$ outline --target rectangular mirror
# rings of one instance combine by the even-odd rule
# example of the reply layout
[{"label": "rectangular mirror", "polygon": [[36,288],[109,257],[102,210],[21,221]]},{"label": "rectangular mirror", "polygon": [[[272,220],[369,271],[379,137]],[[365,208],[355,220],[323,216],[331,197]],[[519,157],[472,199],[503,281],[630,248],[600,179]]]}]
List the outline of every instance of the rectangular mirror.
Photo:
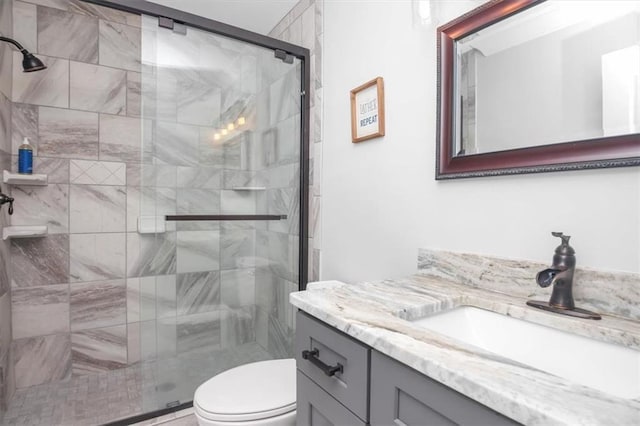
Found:
[{"label": "rectangular mirror", "polygon": [[496,0],[491,1],[438,29],[438,130],[437,179],[640,165],[640,1],[556,0]]}]

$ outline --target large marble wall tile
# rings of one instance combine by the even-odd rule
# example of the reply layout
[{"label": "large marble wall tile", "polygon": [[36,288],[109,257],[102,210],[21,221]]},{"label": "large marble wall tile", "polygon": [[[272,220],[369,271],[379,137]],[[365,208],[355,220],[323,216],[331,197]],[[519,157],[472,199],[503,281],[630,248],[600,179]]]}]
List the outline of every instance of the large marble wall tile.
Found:
[{"label": "large marble wall tile", "polygon": [[182,188],[221,189],[221,184],[222,170],[218,167],[209,167],[203,166],[201,167],[177,167],[177,187]]},{"label": "large marble wall tile", "polygon": [[[48,183],[51,184],[55,183],[64,184],[69,184],[69,160],[62,158],[51,158],[36,156],[38,157],[34,157],[33,166],[34,173],[48,174]],[[12,156],[11,167],[12,171],[17,172],[18,168],[18,155]]]},{"label": "large marble wall tile", "polygon": [[[155,67],[155,74],[143,73],[141,77],[142,115],[146,117],[151,117],[160,120],[175,122],[177,118],[177,80],[172,70],[162,67]],[[149,44],[146,38],[145,45]],[[153,60],[148,63],[157,63]]]},{"label": "large marble wall tile", "polygon": [[99,25],[99,64],[134,71],[140,71],[141,55],[141,32],[139,28],[107,21],[100,20]]},{"label": "large marble wall tile", "polygon": [[189,72],[181,70],[177,77],[177,121],[181,123],[208,126],[220,115],[221,97],[220,85],[216,83],[218,73],[214,73],[206,70],[189,70]]},{"label": "large marble wall tile", "polygon": [[286,164],[286,165],[270,168],[266,171],[267,177],[268,187],[272,189],[277,188],[286,188],[299,186],[299,164]]},{"label": "large marble wall tile", "polygon": [[109,185],[120,186],[126,184],[127,167],[125,163],[115,162],[76,160],[70,160],[70,183],[85,185]]},{"label": "large marble wall tile", "polygon": [[74,331],[118,325],[126,323],[126,286],[124,280],[115,280],[111,281],[104,281],[85,283],[72,284],[70,291],[70,312],[71,330]]},{"label": "large marble wall tile", "polygon": [[70,274],[71,282],[95,281],[116,279],[125,277],[125,233],[106,233],[102,234],[70,234]]},{"label": "large marble wall tile", "polygon": [[255,295],[256,281],[256,274],[254,269],[236,269],[221,271],[221,301],[223,305],[232,308],[255,305],[256,301]]},{"label": "large marble wall tile", "polygon": [[300,120],[300,115],[298,114],[279,123],[277,127],[277,138],[276,142],[277,146],[276,151],[276,161],[278,165],[297,163],[299,162],[300,142],[299,134]]},{"label": "large marble wall tile", "polygon": [[12,146],[10,152],[17,156],[18,152],[18,148],[23,142],[24,137],[28,137],[34,151],[34,156],[37,156],[37,148],[39,139],[38,132],[38,106],[27,104],[13,103],[11,111],[11,134]]},{"label": "large marble wall tile", "polygon": [[265,197],[264,191],[244,191],[222,190],[220,195],[221,201],[221,214],[258,214],[257,206],[258,204],[265,205],[263,201]]},{"label": "large marble wall tile", "polygon": [[300,229],[300,191],[296,188],[280,188],[276,189],[271,189],[267,191],[267,203],[269,214],[283,214],[288,216],[285,220],[271,221],[268,226],[269,231],[282,232],[297,235]]},{"label": "large marble wall tile", "polygon": [[228,309],[221,311],[221,343],[223,348],[231,348],[243,344],[256,341],[256,329],[255,325],[256,317],[256,306],[247,306],[242,308]]},{"label": "large marble wall tile", "polygon": [[69,105],[69,61],[64,59],[59,59],[38,54],[38,58],[42,60],[48,68],[37,72],[28,73],[24,73],[22,69],[22,56],[20,52],[13,52],[13,63],[12,74],[13,78],[12,101],[17,102],[56,107],[67,108]]},{"label": "large marble wall tile", "polygon": [[263,171],[255,171],[233,170],[225,169],[223,175],[223,189],[232,189],[236,187],[265,187],[267,183],[267,174]]},{"label": "large marble wall tile", "polygon": [[[6,356],[10,350],[10,346],[12,338],[12,327],[11,296],[7,291],[4,294],[0,296],[0,361],[4,358],[6,362]],[[0,364],[0,368],[2,368],[4,364]]]},{"label": "large marble wall tile", "polygon": [[177,274],[177,308],[178,316],[213,311],[219,309],[220,301],[220,274],[215,270],[210,272],[204,272],[181,274]]},{"label": "large marble wall tile", "polygon": [[160,318],[176,318],[176,275],[167,275],[165,276],[153,276],[127,279],[127,321],[132,322],[145,321]]},{"label": "large marble wall tile", "polygon": [[[12,99],[13,93],[12,87],[13,81],[12,75],[13,67],[13,49],[8,43],[0,44],[0,93],[4,94],[7,99]],[[10,4],[4,2],[0,2],[0,7],[5,3],[7,8]]]},{"label": "large marble wall tile", "polygon": [[49,234],[67,233],[69,229],[69,214],[68,209],[69,197],[68,193],[69,189],[68,185],[60,184],[51,184],[47,186],[15,186],[12,191],[12,195],[15,199],[14,206],[14,214],[11,219],[13,225],[47,225]]},{"label": "large marble wall tile", "polygon": [[[176,190],[171,188],[166,188],[144,187],[140,188],[132,187],[127,187],[127,232],[137,232],[137,221],[139,216],[156,216],[158,221],[164,221],[163,215],[174,215],[176,212]],[[175,230],[176,225],[175,222],[165,222],[166,230]]]},{"label": "large marble wall tile", "polygon": [[126,227],[126,191],[124,187],[118,186],[88,185],[71,185],[70,192],[70,230],[74,233],[103,232],[124,232]]},{"label": "large marble wall tile", "polygon": [[295,308],[289,302],[289,294],[292,292],[299,291],[298,284],[282,279],[277,279],[276,284],[274,287],[275,291],[275,314],[280,322],[291,329],[294,327]]},{"label": "large marble wall tile", "polygon": [[158,121],[156,125],[154,149],[154,155],[162,163],[167,164],[185,166],[191,166],[198,165],[199,160],[198,155],[198,151],[199,131],[198,127],[187,125]]},{"label": "large marble wall tile", "polygon": [[137,323],[141,321],[141,299],[140,282],[140,278],[128,278],[126,281],[126,311],[127,323]]},{"label": "large marble wall tile", "polygon": [[72,360],[72,367],[73,375],[83,375],[95,373],[122,368],[127,365],[127,340],[126,325],[111,327],[83,331],[71,334]]},{"label": "large marble wall tile", "polygon": [[160,359],[172,358],[176,356],[177,326],[175,317],[156,320],[144,321],[140,323],[140,355],[143,360]]},{"label": "large marble wall tile", "polygon": [[37,7],[38,29],[38,53],[63,58],[67,58],[90,63],[98,63],[98,20],[93,18],[79,15],[45,7]]},{"label": "large marble wall tile", "polygon": [[40,384],[53,382],[66,379],[71,375],[71,348],[69,334],[57,334],[48,336],[20,339],[16,340],[12,343],[15,366],[16,388],[24,388]]},{"label": "large marble wall tile", "polygon": [[155,275],[163,275],[174,274],[176,270],[176,236],[174,231],[162,234],[147,234],[127,233],[127,277],[137,277]]},{"label": "large marble wall tile", "polygon": [[174,188],[176,187],[177,173],[177,167],[172,165],[167,165],[161,164],[157,165],[147,164],[141,164],[141,185],[148,187],[165,187]]},{"label": "large marble wall tile", "polygon": [[139,117],[142,112],[142,86],[141,75],[142,74],[130,71],[127,74],[127,81],[126,86],[127,90],[126,101],[127,105],[126,112],[127,116]]},{"label": "large marble wall tile", "polygon": [[225,141],[223,145],[223,162],[225,169],[235,169],[246,170],[250,169],[250,154],[249,149],[251,137],[251,132],[245,131]]},{"label": "large marble wall tile", "polygon": [[135,322],[127,324],[127,361],[128,365],[131,365],[137,363],[141,360],[141,328],[139,322]]},{"label": "large marble wall tile", "polygon": [[[220,214],[220,191],[216,190],[192,188],[186,188],[177,190],[177,214],[182,215],[209,214]],[[196,221],[192,222],[180,222],[177,224],[178,230],[216,230],[220,228],[220,223],[215,221]]]},{"label": "large marble wall tile", "polygon": [[82,159],[98,159],[98,113],[43,107],[39,108],[39,138],[38,153],[42,156]]},{"label": "large marble wall tile", "polygon": [[156,300],[157,318],[162,319],[175,317],[177,314],[177,275],[164,275],[155,277],[156,291]]},{"label": "large marble wall tile", "polygon": [[100,114],[100,160],[117,160],[129,162],[140,162],[143,156],[142,123],[139,118],[125,117],[110,115]]},{"label": "large marble wall tile", "polygon": [[220,231],[178,231],[177,236],[177,273],[208,271],[220,269]]},{"label": "large marble wall tile", "polygon": [[288,72],[285,76],[272,83],[270,89],[270,124],[274,125],[285,120],[290,117],[300,112],[300,98],[299,93],[300,81],[300,73],[296,66]]},{"label": "large marble wall tile", "polygon": [[63,3],[67,10],[74,13],[98,18],[109,21],[125,24],[136,27],[141,27],[141,16],[138,14],[131,13],[108,7],[105,7],[89,3],[82,0],[52,0],[55,2]]},{"label": "large marble wall tile", "polygon": [[65,11],[69,10],[68,9],[68,5],[70,0],[28,0],[28,2],[37,5],[53,8]]},{"label": "large marble wall tile", "polygon": [[190,354],[202,352],[208,352],[221,347],[221,326],[220,311],[210,312],[178,317],[177,330],[177,349],[179,354]]},{"label": "large marble wall tile", "polygon": [[215,141],[214,136],[217,132],[216,129],[200,127],[199,131],[198,150],[198,159],[200,165],[221,166],[225,164],[224,153],[224,147],[220,141]]},{"label": "large marble wall tile", "polygon": [[268,352],[275,358],[285,358],[293,356],[293,344],[294,332],[287,326],[279,320],[276,316],[270,315],[268,323]]},{"label": "large marble wall tile", "polygon": [[126,114],[126,106],[127,72],[123,70],[71,61],[70,64],[70,108],[75,109],[89,111],[102,112],[112,114]]},{"label": "large marble wall tile", "polygon": [[12,288],[17,288],[67,283],[69,279],[69,236],[65,234],[59,235],[50,235],[44,238],[26,239],[14,239],[11,243]]},{"label": "large marble wall tile", "polygon": [[0,93],[0,151],[7,153],[11,153],[12,148],[11,139],[11,102],[7,97]]},{"label": "large marble wall tile", "polygon": [[221,235],[221,243],[220,245],[222,269],[237,269],[247,264],[246,258],[251,258],[255,257],[255,231],[251,230],[227,230],[223,229]]},{"label": "large marble wall tile", "polygon": [[14,288],[11,293],[11,304],[13,332],[13,338],[17,339],[69,332],[69,284],[51,285],[40,287]]}]

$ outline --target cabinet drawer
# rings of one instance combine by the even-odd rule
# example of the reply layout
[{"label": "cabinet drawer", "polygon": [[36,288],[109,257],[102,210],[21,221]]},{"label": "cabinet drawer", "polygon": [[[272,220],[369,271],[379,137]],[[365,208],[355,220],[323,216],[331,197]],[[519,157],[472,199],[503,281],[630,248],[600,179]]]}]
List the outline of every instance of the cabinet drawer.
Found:
[{"label": "cabinet drawer", "polygon": [[365,423],[348,410],[321,388],[307,377],[301,372],[297,370],[297,393],[296,426],[365,426]]},{"label": "cabinet drawer", "polygon": [[[368,422],[368,393],[369,349],[356,341],[299,310],[297,316],[296,345],[296,354],[297,368],[332,396],[363,420]],[[321,369],[322,364],[329,366],[342,366],[342,371],[329,376]],[[303,351],[314,352],[313,356],[303,357]]]},{"label": "cabinet drawer", "polygon": [[371,358],[371,426],[386,426],[396,424],[411,426],[440,425],[458,425],[489,426],[518,425],[518,423],[418,372],[380,353],[373,351]]}]

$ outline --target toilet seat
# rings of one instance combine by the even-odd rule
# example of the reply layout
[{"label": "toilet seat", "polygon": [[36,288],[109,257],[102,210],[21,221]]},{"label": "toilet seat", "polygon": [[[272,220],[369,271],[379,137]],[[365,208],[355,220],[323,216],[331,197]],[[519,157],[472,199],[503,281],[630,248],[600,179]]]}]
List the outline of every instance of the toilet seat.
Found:
[{"label": "toilet seat", "polygon": [[296,368],[294,359],[279,359],[252,363],[239,366],[219,374],[200,385],[195,393],[193,403],[196,414],[207,420],[223,422],[235,422],[260,420],[278,416],[295,411],[296,407]]}]

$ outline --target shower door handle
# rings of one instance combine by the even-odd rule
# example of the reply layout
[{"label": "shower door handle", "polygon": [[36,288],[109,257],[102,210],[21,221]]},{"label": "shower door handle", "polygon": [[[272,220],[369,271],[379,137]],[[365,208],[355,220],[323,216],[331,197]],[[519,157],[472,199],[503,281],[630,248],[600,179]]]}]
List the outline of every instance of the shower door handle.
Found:
[{"label": "shower door handle", "polygon": [[282,220],[287,219],[287,215],[165,215],[165,221],[259,221]]}]

